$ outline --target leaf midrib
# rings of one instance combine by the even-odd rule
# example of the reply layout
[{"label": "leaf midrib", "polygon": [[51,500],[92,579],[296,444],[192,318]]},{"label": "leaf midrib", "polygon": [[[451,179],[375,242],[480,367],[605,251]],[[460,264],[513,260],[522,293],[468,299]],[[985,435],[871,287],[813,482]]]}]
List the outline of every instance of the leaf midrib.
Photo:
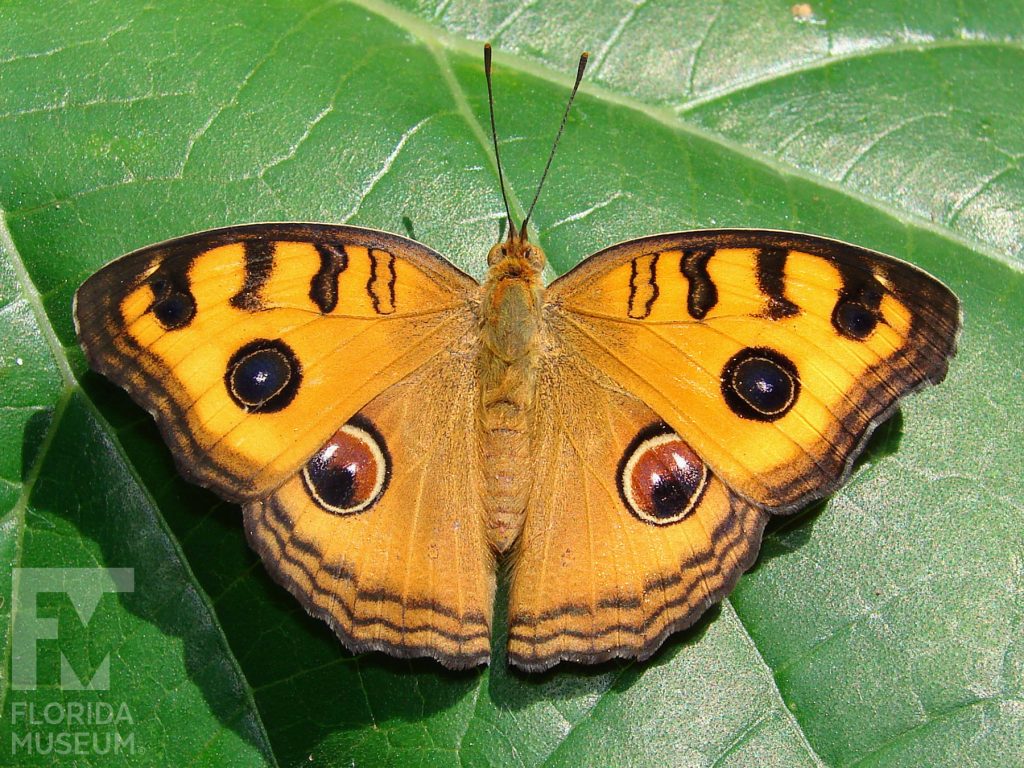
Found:
[{"label": "leaf midrib", "polygon": [[[925,230],[954,245],[967,248],[1013,268],[1016,272],[1024,272],[1024,265],[987,243],[953,232],[941,223],[875,198],[781,161],[777,158],[680,119],[682,113],[719,99],[724,99],[765,83],[858,59],[904,52],[926,52],[951,48],[995,47],[1024,53],[1024,42],[955,39],[928,43],[896,43],[883,47],[857,50],[841,55],[825,55],[819,60],[774,71],[762,77],[740,82],[710,98],[690,101],[676,108],[658,107],[585,80],[579,90],[601,102],[630,110],[668,128],[718,146],[730,153],[767,168],[784,177],[791,177],[840,194],[878,211],[893,220]],[[403,29],[434,52],[442,49],[475,58],[482,56],[482,45],[433,26],[415,15],[377,0],[342,0],[349,4],[356,5]],[[556,71],[516,54],[504,54],[496,51],[496,56],[510,69],[568,89],[571,85],[571,74]],[[489,157],[493,154],[487,131],[469,110],[471,129]],[[445,79],[454,97],[468,103],[456,80]],[[516,202],[517,212],[522,207]]]},{"label": "leaf midrib", "polygon": [[[950,229],[948,225],[845,186],[841,182],[825,178],[681,119],[689,111],[717,100],[728,98],[762,84],[864,58],[909,52],[928,53],[936,50],[985,47],[1024,52],[1024,43],[1006,39],[958,38],[926,42],[896,42],[873,48],[859,48],[840,55],[825,54],[813,61],[782,68],[752,79],[737,82],[722,90],[689,101],[673,108],[656,106],[585,80],[579,90],[602,102],[630,110],[660,125],[717,146],[730,153],[766,168],[783,177],[790,177],[842,195],[905,225],[924,230],[951,244],[969,249],[1022,273],[1024,265],[1012,255],[985,242]],[[331,6],[345,4],[358,6],[404,30],[425,45],[434,57],[458,108],[488,157],[493,155],[488,132],[476,119],[453,73],[445,50],[475,58],[480,55],[480,43],[447,32],[406,11],[376,0],[339,0],[317,6],[275,41],[274,47],[310,18]],[[8,220],[14,220],[109,189],[137,182],[181,181],[186,160],[175,175],[130,179],[79,192],[27,208],[8,211]],[[498,57],[511,69],[547,82],[569,87],[569,74],[556,71],[516,54],[499,53]],[[230,102],[230,98],[204,121],[202,132]],[[242,86],[262,64],[269,54],[265,54],[243,79]],[[510,205],[521,215],[524,208],[510,191]],[[497,176],[496,166],[491,158],[492,169]],[[69,110],[81,105],[68,105]]]}]

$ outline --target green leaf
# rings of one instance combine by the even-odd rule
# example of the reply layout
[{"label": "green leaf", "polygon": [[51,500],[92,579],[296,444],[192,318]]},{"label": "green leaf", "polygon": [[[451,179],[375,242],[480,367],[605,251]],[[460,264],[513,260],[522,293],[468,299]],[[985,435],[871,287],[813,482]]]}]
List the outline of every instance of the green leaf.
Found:
[{"label": "green leaf", "polygon": [[[0,11],[0,541],[0,646],[4,655],[0,747],[6,765],[47,762],[25,750],[24,734],[87,733],[82,764],[700,765],[1020,766],[1024,749],[1024,459],[1017,420],[1024,407],[1024,198],[1023,3],[872,2],[788,7],[786,3],[609,2],[201,3],[7,2]],[[579,50],[590,48],[593,62],[534,218],[555,274],[605,244],[654,232],[711,226],[786,227],[848,240],[911,260],[947,282],[963,300],[966,325],[948,382],[911,399],[877,436],[850,483],[829,500],[771,527],[758,563],[729,600],[645,664],[618,664],[524,676],[509,672],[500,650],[487,673],[451,674],[430,663],[351,655],[267,576],[245,543],[238,509],[179,479],[149,417],[112,385],[86,369],[71,326],[71,299],[78,284],[100,265],[135,247],[207,227],[271,219],[345,221],[413,234],[479,277],[503,213],[487,130],[480,47],[495,42],[498,125],[515,210],[521,214],[546,159]],[[105,593],[85,623],[66,593],[38,595],[38,616],[57,619],[58,638],[35,642],[39,687],[13,689],[10,674],[30,661],[14,638],[31,624],[26,568],[134,568],[134,591]],[[95,702],[127,706],[131,723],[46,723],[43,714]],[[109,690],[60,689],[61,653],[83,681],[109,660]],[[132,737],[134,754],[98,754],[113,731]]]}]

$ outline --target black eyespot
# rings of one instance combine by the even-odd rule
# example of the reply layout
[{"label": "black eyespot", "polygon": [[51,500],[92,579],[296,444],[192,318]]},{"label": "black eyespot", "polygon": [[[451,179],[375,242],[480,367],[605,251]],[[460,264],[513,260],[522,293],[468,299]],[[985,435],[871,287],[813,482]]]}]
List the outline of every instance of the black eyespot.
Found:
[{"label": "black eyespot", "polygon": [[383,493],[390,477],[390,460],[383,439],[370,424],[361,419],[344,425],[303,468],[302,476],[308,494],[323,510],[340,515],[355,514],[366,510],[376,502]]},{"label": "black eyespot", "polygon": [[847,337],[857,340],[866,339],[875,329],[879,321],[877,312],[858,302],[850,301],[840,301],[833,310],[832,322],[834,327]]},{"label": "black eyespot", "polygon": [[192,297],[187,294],[177,293],[172,293],[152,305],[152,310],[159,323],[167,330],[173,330],[188,326],[195,314],[196,307]]},{"label": "black eyespot", "polygon": [[166,330],[175,330],[185,327],[190,324],[196,313],[196,305],[195,300],[190,291],[187,280],[170,278],[157,273],[149,281],[149,287],[153,294],[153,302],[150,309],[161,326]]},{"label": "black eyespot", "polygon": [[258,339],[244,346],[233,355],[227,366],[225,381],[229,395],[238,406],[251,413],[268,413],[280,411],[291,403],[297,393],[301,379],[301,372],[299,362],[291,348],[280,340]]},{"label": "black eyespot", "polygon": [[788,358],[771,349],[753,347],[742,350],[734,355],[724,367],[721,377],[722,392],[728,405],[734,413],[743,418],[769,422],[777,420],[789,412],[798,398],[800,385],[796,367]]},{"label": "black eyespot", "polygon": [[617,480],[620,496],[627,509],[636,517],[651,524],[664,525],[678,522],[686,518],[696,509],[702,498],[710,477],[707,467],[697,454],[674,432],[665,424],[659,422],[641,431],[626,450],[620,463]]}]

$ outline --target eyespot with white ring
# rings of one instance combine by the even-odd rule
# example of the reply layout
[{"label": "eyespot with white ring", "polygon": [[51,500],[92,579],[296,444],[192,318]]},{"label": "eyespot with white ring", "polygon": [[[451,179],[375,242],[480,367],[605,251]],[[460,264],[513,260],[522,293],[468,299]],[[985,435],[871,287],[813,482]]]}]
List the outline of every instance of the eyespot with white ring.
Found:
[{"label": "eyespot with white ring", "polygon": [[390,478],[391,462],[382,437],[367,421],[359,420],[344,424],[304,467],[301,474],[307,492],[312,500],[325,511],[340,515],[349,515],[367,511],[383,494]]},{"label": "eyespot with white ring", "polygon": [[796,367],[790,359],[778,351],[765,347],[749,347],[740,350],[727,362],[721,375],[721,390],[727,405],[736,415],[746,419],[765,422],[774,422],[786,415],[796,405],[800,391],[800,378]]},{"label": "eyespot with white ring", "polygon": [[225,386],[233,402],[241,409],[249,413],[273,413],[281,411],[293,401],[298,391],[302,378],[301,366],[293,350],[281,339],[257,339],[241,347],[229,360],[225,375]]},{"label": "eyespot with white ring", "polygon": [[666,525],[682,521],[694,511],[700,503],[710,479],[710,473],[702,460],[680,437],[665,424],[659,422],[641,431],[626,450],[620,463],[617,480],[620,496],[627,509],[640,520],[655,525]]}]

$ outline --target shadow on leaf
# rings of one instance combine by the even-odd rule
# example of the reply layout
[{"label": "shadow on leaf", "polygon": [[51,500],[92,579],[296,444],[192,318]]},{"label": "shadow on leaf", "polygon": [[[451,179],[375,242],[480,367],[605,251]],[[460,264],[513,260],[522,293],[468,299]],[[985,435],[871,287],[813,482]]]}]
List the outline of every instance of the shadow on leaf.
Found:
[{"label": "shadow on leaf", "polygon": [[542,673],[527,673],[508,665],[506,648],[507,630],[507,583],[502,582],[497,596],[495,610],[495,629],[487,693],[498,709],[525,710],[539,703],[562,699],[578,699],[582,697],[600,696],[612,690],[625,691],[640,678],[644,668],[664,663],[689,646],[700,642],[709,625],[720,614],[720,605],[714,605],[693,626],[669,636],[652,657],[640,663],[627,659],[614,659],[597,665],[584,665],[571,662],[563,662]]},{"label": "shadow on leaf", "polygon": [[[810,540],[814,525],[820,516],[828,507],[832,496],[811,503],[804,509],[792,515],[771,517],[765,530],[761,551],[751,571],[757,570],[763,564],[779,556],[792,552]],[[897,410],[891,417],[877,427],[868,440],[863,450],[856,459],[851,474],[857,473],[865,464],[872,464],[898,451],[904,428],[902,412]],[[780,536],[785,532],[785,547],[780,542]]]}]

